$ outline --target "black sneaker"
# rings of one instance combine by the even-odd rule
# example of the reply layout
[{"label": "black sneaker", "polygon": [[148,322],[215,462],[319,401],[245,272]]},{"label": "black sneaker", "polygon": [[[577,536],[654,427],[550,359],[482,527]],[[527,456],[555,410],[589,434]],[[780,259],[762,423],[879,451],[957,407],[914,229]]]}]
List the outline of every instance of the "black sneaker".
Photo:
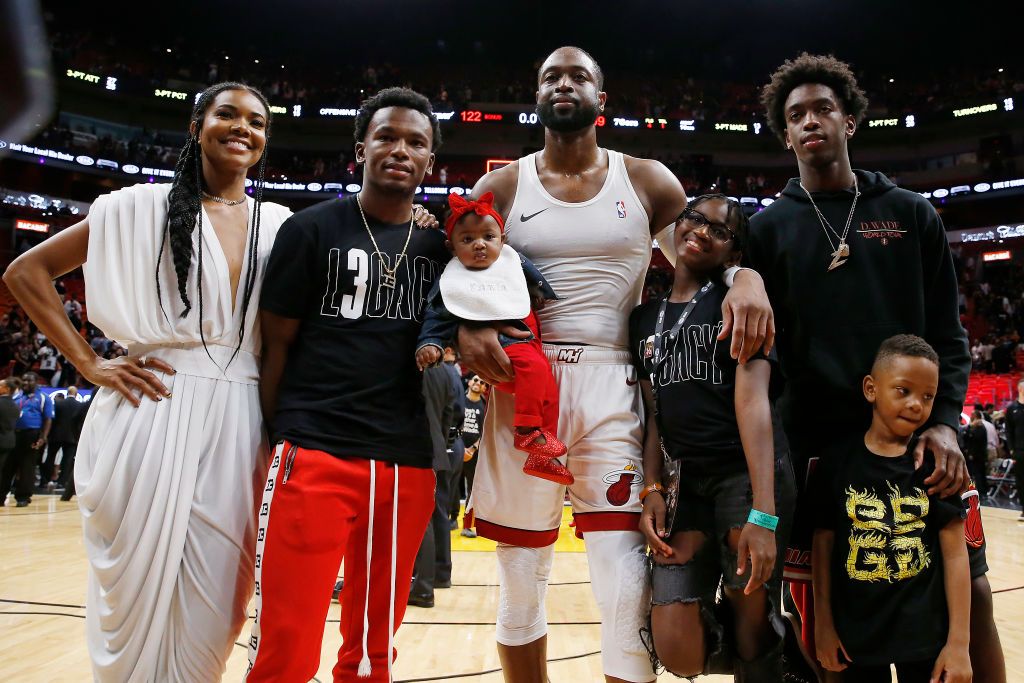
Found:
[{"label": "black sneaker", "polygon": [[332,593],[332,601],[338,602],[342,590],[344,585],[344,579],[339,579],[334,586]]},{"label": "black sneaker", "polygon": [[434,585],[434,589],[448,589],[452,587],[451,579],[445,580],[435,580]]},{"label": "black sneaker", "polygon": [[807,661],[800,646],[800,638],[791,619],[783,615],[783,624],[785,628],[785,637],[782,658],[783,682],[788,683],[818,683],[818,675]]},{"label": "black sneaker", "polygon": [[30,500],[24,500],[22,501],[17,501],[16,506],[16,507],[20,508],[22,507],[26,507],[30,504]]},{"label": "black sneaker", "polygon": [[410,594],[407,603],[409,605],[424,608],[434,608],[434,595],[420,595]]}]

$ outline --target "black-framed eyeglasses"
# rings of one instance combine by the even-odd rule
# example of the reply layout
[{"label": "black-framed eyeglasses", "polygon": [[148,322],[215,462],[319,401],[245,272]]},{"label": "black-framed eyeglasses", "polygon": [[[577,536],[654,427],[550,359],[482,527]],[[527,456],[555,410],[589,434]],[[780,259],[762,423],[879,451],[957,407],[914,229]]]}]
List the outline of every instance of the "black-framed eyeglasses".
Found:
[{"label": "black-framed eyeglasses", "polygon": [[711,221],[705,216],[697,210],[688,208],[682,212],[681,218],[688,221],[697,229],[707,228],[709,236],[715,240],[722,243],[726,243],[737,238],[735,232],[725,225],[721,223],[716,223]]}]

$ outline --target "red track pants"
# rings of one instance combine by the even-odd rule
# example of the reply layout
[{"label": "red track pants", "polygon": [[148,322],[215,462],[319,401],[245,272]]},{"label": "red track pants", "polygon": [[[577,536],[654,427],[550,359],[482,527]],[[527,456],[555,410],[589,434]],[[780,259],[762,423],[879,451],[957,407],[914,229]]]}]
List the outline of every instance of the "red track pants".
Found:
[{"label": "red track pants", "polygon": [[[260,511],[256,561],[256,620],[250,640],[250,667],[247,682],[306,683],[317,673],[325,624],[339,565],[345,559],[345,582],[341,597],[340,629],[343,640],[333,672],[334,682],[389,682],[394,652],[388,653],[390,611],[393,598],[393,629],[399,628],[406,608],[414,561],[434,506],[434,471],[356,458],[337,458],[325,452],[300,448],[286,442],[275,449]],[[368,623],[366,647],[371,667],[370,677],[356,677],[363,654],[364,608]],[[398,479],[395,579],[392,585],[392,531],[396,472]],[[367,541],[372,510],[373,524],[369,586],[367,582]],[[375,475],[375,493],[371,507],[371,467]]]}]

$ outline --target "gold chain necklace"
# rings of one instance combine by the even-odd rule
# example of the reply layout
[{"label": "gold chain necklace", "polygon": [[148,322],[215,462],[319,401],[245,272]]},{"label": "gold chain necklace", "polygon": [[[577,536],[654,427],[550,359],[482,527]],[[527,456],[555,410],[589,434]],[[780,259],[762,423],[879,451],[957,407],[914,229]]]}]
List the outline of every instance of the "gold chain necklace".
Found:
[{"label": "gold chain necklace", "polygon": [[[808,197],[830,244],[833,248],[832,259],[827,271],[830,271],[845,263],[850,254],[850,250],[846,240],[849,232],[857,202],[861,194],[856,177],[854,175],[854,188],[855,195],[846,222],[843,233],[841,237],[824,216],[815,203],[811,194],[801,182],[800,186]],[[839,241],[837,245],[832,238],[833,233]]]},{"label": "gold chain necklace", "polygon": [[360,193],[356,197],[359,210],[365,227],[373,244],[377,256],[380,262],[380,285],[389,289],[394,289],[396,285],[396,273],[402,261],[405,257],[412,236],[415,217],[410,218],[409,230],[405,244],[401,252],[397,258],[393,268],[388,268],[386,263],[368,223],[361,204]]}]

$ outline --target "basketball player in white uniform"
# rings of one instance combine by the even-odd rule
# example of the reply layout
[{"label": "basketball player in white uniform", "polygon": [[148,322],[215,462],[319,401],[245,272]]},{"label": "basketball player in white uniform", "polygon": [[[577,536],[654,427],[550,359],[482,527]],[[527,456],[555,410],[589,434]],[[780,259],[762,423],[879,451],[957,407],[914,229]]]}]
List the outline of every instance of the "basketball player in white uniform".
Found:
[{"label": "basketball player in white uniform", "polygon": [[[643,537],[638,530],[641,451],[643,432],[641,402],[627,347],[629,312],[638,304],[651,255],[652,234],[673,223],[688,201],[678,180],[659,162],[629,157],[597,146],[595,121],[606,103],[600,66],[580,48],[560,47],[540,66],[537,98],[539,118],[545,127],[545,149],[482,177],[472,195],[494,192],[496,209],[505,217],[509,243],[533,261],[561,298],[540,312],[541,334],[560,392],[559,438],[568,445],[567,464],[576,480],[569,488],[577,528],[586,543],[592,588],[601,613],[603,666],[607,681],[647,682],[655,679],[649,657],[638,636],[648,611]],[[506,682],[539,683],[546,681],[546,629],[544,597],[561,515],[565,487],[522,474],[522,458],[512,445],[512,397],[494,391],[486,416],[471,504],[479,534],[498,541],[500,596],[497,621],[498,646]],[[759,275],[746,270],[726,299],[726,333],[733,332],[732,352],[743,361],[775,335],[770,308]],[[511,367],[497,340],[495,328],[460,329],[462,361],[490,382],[510,380]]]}]

